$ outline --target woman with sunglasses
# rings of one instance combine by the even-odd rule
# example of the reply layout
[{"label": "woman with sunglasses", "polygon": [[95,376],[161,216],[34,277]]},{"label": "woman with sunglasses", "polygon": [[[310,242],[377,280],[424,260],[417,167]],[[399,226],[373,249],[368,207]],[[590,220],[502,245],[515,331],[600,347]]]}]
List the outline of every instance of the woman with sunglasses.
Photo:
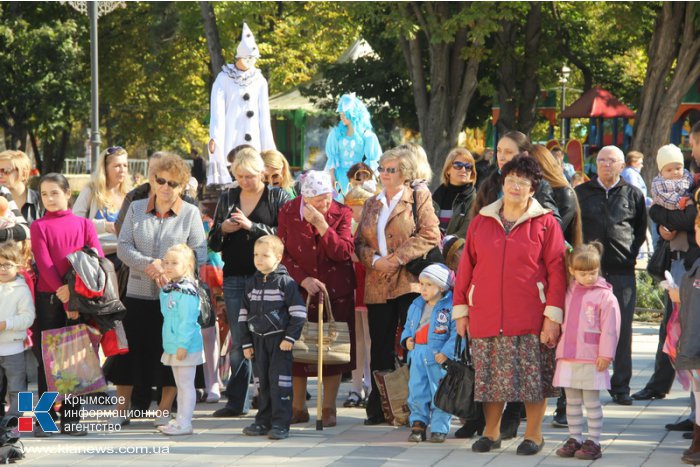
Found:
[{"label": "woman with sunglasses", "polygon": [[[394,344],[397,326],[404,324],[409,306],[420,291],[419,280],[404,266],[409,262],[424,255],[440,242],[439,221],[434,210],[430,192],[426,189],[412,188],[411,183],[415,180],[418,169],[416,158],[409,149],[395,148],[384,153],[380,158],[378,170],[383,187],[382,192],[366,201],[356,233],[355,244],[357,256],[366,269],[364,299],[367,308],[371,343],[370,352],[370,367],[372,371],[393,369],[395,360]],[[367,402],[365,426],[385,423],[379,392],[373,379],[371,392]]]},{"label": "woman with sunglasses", "polygon": [[129,276],[124,303],[128,311],[123,323],[130,349],[127,354],[115,356],[105,375],[117,388],[117,394],[123,402],[117,406],[118,413],[109,423],[123,425],[128,424],[131,397],[134,385],[145,388],[162,385],[162,393],[159,406],[162,415],[156,418],[155,426],[167,425],[172,404],[176,394],[176,389],[172,371],[161,363],[163,317],[161,313],[159,297],[160,289],[169,280],[162,265],[161,260],[169,248],[177,244],[185,243],[195,251],[198,265],[204,264],[207,258],[206,240],[200,214],[197,207],[183,201],[181,195],[190,178],[190,169],[179,156],[166,153],[156,160],[151,160],[149,170],[153,174],[150,198],[131,202],[120,231],[117,252],[120,260],[129,267]]},{"label": "woman with sunglasses", "polygon": [[74,214],[87,218],[93,221],[106,257],[115,263],[115,269],[121,265],[116,255],[117,243],[115,224],[126,194],[131,190],[131,179],[128,166],[128,153],[124,148],[116,146],[108,148],[101,153],[97,161],[97,170],[93,173],[91,182],[83,188],[75,202],[73,208]]},{"label": "woman with sunglasses", "polygon": [[447,155],[442,171],[441,184],[433,193],[433,199],[439,206],[440,229],[444,235],[455,235],[461,238],[466,238],[466,233],[471,217],[471,209],[475,195],[476,172],[475,161],[471,153],[463,148],[454,148]]},{"label": "woman with sunglasses", "polygon": [[[44,211],[40,196],[38,192],[29,188],[28,183],[32,166],[30,158],[23,151],[17,151],[7,150],[0,153],[0,186],[7,188],[26,222],[29,227],[33,221],[43,216]],[[2,233],[0,233],[0,241],[2,241]],[[20,240],[15,237],[14,240]]]}]

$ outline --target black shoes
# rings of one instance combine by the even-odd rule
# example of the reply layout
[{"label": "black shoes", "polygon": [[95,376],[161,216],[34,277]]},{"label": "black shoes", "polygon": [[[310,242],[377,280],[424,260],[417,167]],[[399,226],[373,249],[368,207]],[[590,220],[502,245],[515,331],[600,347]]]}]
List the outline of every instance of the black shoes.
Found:
[{"label": "black shoes", "polygon": [[482,435],[484,426],[484,419],[478,420],[469,420],[460,428],[455,432],[455,438],[462,439],[472,438],[476,434],[480,436]]},{"label": "black shoes", "polygon": [[370,417],[364,420],[364,425],[369,426],[377,425],[382,424],[386,422],[385,418],[380,416],[373,416],[375,417]]},{"label": "black shoes", "polygon": [[641,400],[639,401],[645,400],[664,399],[666,396],[666,394],[660,393],[649,388],[645,388],[631,395],[632,399],[637,400]]},{"label": "black shoes", "polygon": [[566,410],[557,408],[553,415],[552,422],[552,426],[556,428],[568,428],[568,423],[566,415]]},{"label": "black shoes", "polygon": [[242,433],[248,436],[262,436],[267,435],[270,430],[269,428],[259,424],[253,423],[247,427],[243,428]]},{"label": "black shoes", "polygon": [[520,444],[517,448],[516,453],[518,455],[532,455],[536,454],[541,451],[545,443],[543,438],[540,444],[536,444],[534,441],[526,439],[522,442]]},{"label": "black shoes", "polygon": [[412,425],[411,429],[411,433],[408,438],[408,442],[415,442],[417,443],[426,440],[426,424],[419,421],[415,421]]},{"label": "black shoes", "polygon": [[288,438],[289,434],[289,429],[284,427],[273,426],[268,433],[268,439],[279,440]]},{"label": "black shoes", "polygon": [[633,404],[633,399],[626,393],[613,393],[615,394],[611,394],[612,399],[616,404],[625,406],[629,406]]},{"label": "black shoes", "polygon": [[511,439],[517,437],[517,433],[520,423],[520,418],[513,418],[504,416],[501,420],[500,431],[501,439],[506,440]]},{"label": "black shoes", "polygon": [[501,438],[494,441],[487,437],[483,436],[483,437],[479,438],[476,442],[472,444],[472,451],[482,453],[489,452],[493,449],[497,449],[501,447]]},{"label": "black shoes", "polygon": [[224,407],[215,411],[212,415],[213,417],[220,418],[242,417],[248,413],[244,411],[239,411],[228,407]]},{"label": "black shoes", "polygon": [[666,430],[671,431],[681,431],[692,432],[694,429],[694,423],[687,419],[674,424],[666,424],[665,426]]}]

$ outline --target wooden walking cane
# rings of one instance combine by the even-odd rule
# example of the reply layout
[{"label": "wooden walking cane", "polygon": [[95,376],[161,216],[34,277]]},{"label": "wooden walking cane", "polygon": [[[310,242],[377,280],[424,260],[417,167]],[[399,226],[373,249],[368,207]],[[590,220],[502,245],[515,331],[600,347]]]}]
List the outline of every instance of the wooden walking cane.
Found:
[{"label": "wooden walking cane", "polygon": [[317,408],[316,431],[323,431],[322,410],[322,403],[323,385],[322,380],[323,374],[323,347],[324,343],[323,320],[323,316],[324,296],[321,290],[318,295],[319,296],[318,313],[318,348],[317,371]]}]

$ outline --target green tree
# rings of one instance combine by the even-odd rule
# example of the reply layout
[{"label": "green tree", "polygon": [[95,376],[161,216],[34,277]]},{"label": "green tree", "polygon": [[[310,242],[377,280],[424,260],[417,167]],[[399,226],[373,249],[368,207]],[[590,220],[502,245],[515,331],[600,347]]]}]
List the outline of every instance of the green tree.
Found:
[{"label": "green tree", "polygon": [[3,2],[0,7],[0,121],[6,136],[6,146],[23,148],[28,135],[34,152],[37,167],[43,171],[61,171],[68,146],[71,131],[77,119],[84,118],[87,114],[89,96],[87,79],[89,74],[86,64],[87,31],[85,22],[72,19],[66,8],[58,4]]}]

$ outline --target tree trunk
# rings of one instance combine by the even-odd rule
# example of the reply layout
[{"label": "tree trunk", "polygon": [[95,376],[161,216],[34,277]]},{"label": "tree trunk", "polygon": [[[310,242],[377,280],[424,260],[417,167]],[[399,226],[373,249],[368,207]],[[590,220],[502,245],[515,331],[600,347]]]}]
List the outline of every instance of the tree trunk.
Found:
[{"label": "tree trunk", "polygon": [[680,104],[683,96],[700,75],[700,29],[693,22],[700,6],[692,2],[664,2],[657,16],[656,25],[648,51],[649,60],[635,125],[631,149],[641,151],[645,156],[644,175],[648,183],[657,172],[655,163],[656,153],[661,146],[668,143],[674,115]]},{"label": "tree trunk", "polygon": [[43,155],[42,174],[53,172],[62,173],[70,135],[70,128],[60,130],[60,134],[50,141],[45,142],[43,145]]},{"label": "tree trunk", "polygon": [[212,80],[216,79],[216,77],[225,63],[222,51],[215,15],[211,2],[199,1],[200,8],[210,59],[210,65]]},{"label": "tree trunk", "polygon": [[[452,42],[431,40],[433,30],[438,31],[450,15],[448,11],[449,5],[445,2],[427,2],[423,4],[413,2],[410,6],[402,4],[399,10],[421,26],[420,32],[412,37],[401,37],[400,42],[412,84],[419,126],[423,145],[434,173],[439,174],[442,169],[444,158],[451,148],[457,145],[459,132],[463,129],[467,109],[476,89],[479,59],[473,57],[466,60],[460,55],[464,47],[478,47],[482,45],[467,40],[465,29],[459,29]],[[425,40],[429,57],[427,71],[420,40]],[[432,21],[426,21],[422,8],[426,9]],[[432,186],[439,184],[439,177],[433,177]]]}]

